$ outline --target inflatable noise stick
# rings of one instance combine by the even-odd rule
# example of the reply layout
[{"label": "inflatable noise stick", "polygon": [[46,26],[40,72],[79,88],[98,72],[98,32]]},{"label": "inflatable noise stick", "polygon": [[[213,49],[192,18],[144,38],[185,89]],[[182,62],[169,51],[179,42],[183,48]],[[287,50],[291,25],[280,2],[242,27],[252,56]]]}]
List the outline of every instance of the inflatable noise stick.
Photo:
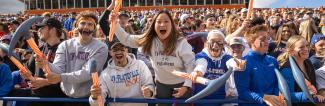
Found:
[{"label": "inflatable noise stick", "polygon": [[[29,35],[29,30],[33,24],[44,19],[43,17],[35,16],[23,22],[17,29],[13,35],[12,39],[9,46],[9,54],[11,54],[12,50],[13,50],[20,39],[22,38],[27,41],[28,44],[36,55],[42,58],[46,58],[45,56],[40,50],[36,44],[34,40],[30,34]],[[43,67],[43,71],[47,74],[50,74],[51,72],[49,67],[46,63],[45,67]]]},{"label": "inflatable noise stick", "polygon": [[277,77],[279,89],[281,93],[280,94],[279,96],[280,100],[285,99],[286,101],[287,106],[292,106],[291,97],[290,93],[289,88],[286,81],[279,71],[279,70],[275,68],[274,71],[275,69],[275,73]]},{"label": "inflatable noise stick", "polygon": [[[117,19],[113,19],[115,20],[111,20],[110,28],[109,37],[109,41],[112,42],[116,28]],[[118,15],[118,13],[120,10],[122,6],[122,0],[116,0],[115,3],[115,4],[114,8],[112,12],[114,15]]]},{"label": "inflatable noise stick", "polygon": [[298,85],[306,96],[307,96],[308,99],[315,104],[315,102],[310,93],[305,82],[305,80],[304,76],[299,68],[296,63],[294,59],[292,58],[294,57],[289,56],[289,60],[293,75],[294,78]]},{"label": "inflatable noise stick", "polygon": [[[218,78],[213,80],[206,79],[202,77],[198,77],[195,81],[201,84],[207,85],[206,88],[205,88],[201,91],[195,95],[185,101],[185,102],[189,103],[200,99],[205,97],[206,96],[207,96],[214,92],[224,85],[227,80],[230,76],[233,71],[232,67],[231,69],[230,67],[229,70],[224,74]],[[180,77],[189,79],[189,74],[182,72],[173,71],[172,74]]]},{"label": "inflatable noise stick", "polygon": [[[0,47],[3,51],[4,49],[4,52],[8,54],[8,56],[13,63],[18,67],[20,72],[24,74],[29,73],[27,68],[25,67],[24,66],[17,58],[17,54],[14,53],[15,54],[9,55],[9,52],[8,45],[3,43],[0,43]],[[28,78],[26,79],[30,80],[32,80],[35,78],[30,74],[28,74]],[[12,53],[14,52],[10,52]]]},{"label": "inflatable noise stick", "polygon": [[[89,68],[89,69],[91,73],[93,84],[93,85],[97,86],[101,86],[100,85],[98,74],[96,66],[97,68],[97,64],[95,60],[93,59],[91,59],[88,64]],[[97,97],[97,99],[99,106],[104,106],[104,104],[102,100],[102,96],[101,95]]]}]

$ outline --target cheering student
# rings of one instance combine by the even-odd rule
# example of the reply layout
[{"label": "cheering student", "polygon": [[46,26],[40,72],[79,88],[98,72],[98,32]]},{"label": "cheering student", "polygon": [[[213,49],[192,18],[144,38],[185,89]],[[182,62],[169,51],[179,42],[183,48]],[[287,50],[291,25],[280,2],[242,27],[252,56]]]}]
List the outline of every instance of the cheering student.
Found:
[{"label": "cheering student", "polygon": [[[292,56],[298,66],[303,74],[308,83],[306,83],[309,90],[313,95],[316,98],[321,102],[325,101],[325,97],[322,96],[317,94],[316,87],[316,82],[315,71],[313,66],[311,62],[308,58],[310,49],[309,48],[309,44],[305,38],[301,36],[294,36],[290,37],[286,45],[286,52],[278,57],[278,61],[280,65],[280,69],[283,76],[286,80],[288,84],[292,97],[292,101],[301,102],[307,101],[307,95],[304,95],[304,94],[295,81],[295,80],[292,73],[292,68],[289,61],[289,56]],[[298,104],[293,104],[296,105],[314,105],[311,103],[296,103]]]},{"label": "cheering student", "polygon": [[243,58],[246,60],[246,65],[244,71],[235,71],[234,73],[235,83],[237,88],[239,99],[253,103],[255,104],[238,104],[241,105],[247,105],[251,106],[254,105],[259,106],[274,105],[279,106],[282,101],[278,98],[279,90],[277,80],[274,69],[279,67],[276,59],[266,54],[268,50],[270,36],[268,34],[268,30],[266,26],[262,25],[258,25],[249,29],[249,31],[244,35],[247,41],[252,50]]},{"label": "cheering student", "polygon": [[[213,30],[208,33],[207,40],[205,47],[200,53],[196,54],[196,66],[195,70],[192,74],[192,76],[201,76],[208,79],[212,80],[218,78],[228,71],[228,69],[226,65],[226,62],[232,57],[224,52],[224,47],[225,43],[224,39],[224,35],[221,31],[217,30]],[[204,98],[207,99],[224,99],[226,94],[225,91],[225,85],[218,90],[206,97]],[[203,90],[206,86],[204,85],[199,84],[195,84],[194,91],[194,93],[197,93]],[[222,105],[220,104],[209,104],[213,106],[218,105]],[[202,105],[210,105],[208,104],[199,104]]]},{"label": "cheering student", "polygon": [[[75,98],[80,98],[89,97],[91,85],[92,83],[90,75],[90,70],[88,70],[88,66],[87,62],[91,59],[97,60],[98,65],[97,66],[97,70],[102,70],[107,57],[108,48],[105,44],[98,40],[93,37],[95,33],[95,29],[97,22],[97,16],[93,13],[89,11],[85,11],[80,13],[77,17],[76,22],[76,27],[79,33],[78,37],[73,38],[65,41],[60,44],[57,49],[55,57],[53,63],[47,63],[44,58],[36,56],[36,62],[38,66],[42,67],[46,64],[48,64],[52,72],[52,73],[45,75],[51,85],[56,83],[61,82],[61,89],[67,96]],[[72,104],[75,105],[79,105],[83,106],[86,105],[90,105],[87,103]]]},{"label": "cheering student", "polygon": [[[113,43],[110,43],[111,47],[109,52],[112,58],[109,62],[107,67],[101,74],[100,79],[101,87],[93,85],[91,90],[90,103],[93,106],[97,106],[97,100],[99,95],[102,95],[103,102],[107,96],[114,98],[150,98],[153,96],[154,86],[152,76],[150,71],[144,62],[140,60],[136,60],[134,55],[128,52],[128,47],[125,46],[116,39]],[[147,106],[147,103],[110,103],[111,106]]]},{"label": "cheering student", "polygon": [[[170,14],[167,10],[162,10],[156,14],[150,27],[146,30],[144,34],[140,35],[131,35],[125,32],[123,28],[117,22],[115,33],[118,39],[125,45],[130,47],[135,48],[139,47],[140,51],[149,57],[152,63],[153,68],[155,72],[156,88],[156,98],[163,99],[181,98],[184,99],[190,97],[192,82],[189,80],[185,80],[170,73],[174,70],[181,71],[191,73],[194,68],[194,54],[191,46],[183,36],[178,32]],[[111,20],[117,19],[117,16],[111,14]],[[158,106],[169,106],[172,104],[158,104]],[[114,3],[114,0],[111,2]]]}]

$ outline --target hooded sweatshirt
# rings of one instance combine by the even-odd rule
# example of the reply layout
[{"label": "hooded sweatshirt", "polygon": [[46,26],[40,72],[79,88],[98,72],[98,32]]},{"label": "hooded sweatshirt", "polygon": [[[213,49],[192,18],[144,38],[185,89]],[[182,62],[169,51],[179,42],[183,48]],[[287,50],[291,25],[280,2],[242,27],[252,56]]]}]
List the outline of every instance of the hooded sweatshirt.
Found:
[{"label": "hooded sweatshirt", "polygon": [[[193,71],[195,63],[195,57],[193,51],[192,53],[192,48],[185,38],[179,38],[176,45],[176,49],[174,51],[171,55],[167,55],[163,53],[163,44],[156,36],[152,42],[151,53],[150,51],[151,56],[149,58],[152,64],[152,66],[155,72],[155,77],[158,82],[165,84],[177,84],[182,83],[184,82],[183,86],[192,87],[192,82],[189,80],[178,77],[172,74],[171,71],[175,70],[183,72],[191,73]],[[117,23],[115,33],[120,41],[124,45],[134,48],[140,47],[139,48],[141,52],[142,47],[137,43],[138,39],[142,37],[141,35],[130,35],[121,28],[120,24]]]},{"label": "hooded sweatshirt", "polygon": [[[226,62],[232,57],[223,52],[220,57],[216,58],[209,55],[208,51],[205,47],[202,52],[201,52],[196,55],[196,59],[197,67],[194,69],[199,71],[205,76],[203,77],[211,80],[219,78],[221,76],[228,71],[228,69],[226,65]],[[213,93],[206,97],[204,98],[209,99],[223,99],[225,96],[225,86],[222,87]],[[201,84],[195,84],[194,92],[197,93],[203,90],[206,86]]]},{"label": "hooded sweatshirt", "polygon": [[66,95],[70,97],[77,98],[88,97],[90,94],[90,88],[92,84],[90,70],[88,70],[88,61],[91,59],[97,60],[97,70],[101,71],[106,60],[108,55],[108,48],[105,44],[98,40],[94,39],[89,43],[85,45],[80,44],[79,39],[80,38],[76,37],[65,41],[60,44],[56,52],[56,55],[54,60],[53,63],[49,63],[49,66],[52,72],[59,74],[60,74],[61,78],[61,81],[60,86],[62,90]]},{"label": "hooded sweatshirt", "polygon": [[274,68],[278,68],[278,64],[276,59],[268,55],[259,53],[254,51],[250,51],[244,58],[246,61],[246,67],[244,71],[235,71],[234,73],[235,83],[237,88],[238,94],[240,100],[244,100],[256,104],[240,104],[238,105],[249,106],[266,106],[266,105],[263,100],[263,98],[265,94],[270,95],[277,95],[279,94],[279,90],[277,80],[275,73]]},{"label": "hooded sweatshirt", "polygon": [[[128,60],[128,64],[124,67],[120,67],[115,65],[114,61],[110,60],[108,64],[108,67],[101,73],[100,80],[102,93],[103,101],[105,101],[104,97],[105,98],[107,97],[116,98],[140,98],[140,99],[144,98],[142,92],[141,87],[143,86],[147,86],[152,91],[154,91],[154,85],[151,73],[150,71],[144,62],[140,60],[136,60],[133,54],[129,56],[127,56]],[[110,106],[147,106],[147,104],[145,103],[110,103]],[[89,101],[91,105],[92,106],[98,106],[97,101],[98,100],[93,100],[90,96]]]}]

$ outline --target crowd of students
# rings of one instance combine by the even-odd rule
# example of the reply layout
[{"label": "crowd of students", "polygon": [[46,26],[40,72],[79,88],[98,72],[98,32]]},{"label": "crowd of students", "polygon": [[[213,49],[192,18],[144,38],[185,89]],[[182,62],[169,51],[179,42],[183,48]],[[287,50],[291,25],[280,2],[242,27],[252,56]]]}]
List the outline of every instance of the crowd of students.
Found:
[{"label": "crowd of students", "polygon": [[[85,12],[67,14],[43,13],[44,20],[33,25],[29,33],[35,40],[46,57],[39,57],[34,54],[25,41],[21,40],[15,50],[20,57],[21,62],[29,69],[29,73],[22,73],[10,60],[5,50],[0,50],[0,96],[11,96],[56,97],[89,98],[89,103],[63,103],[57,102],[53,103],[41,102],[17,102],[16,105],[23,106],[85,106],[89,105],[97,106],[99,99],[111,98],[186,99],[199,92],[207,86],[195,83],[196,77],[202,77],[212,80],[218,78],[231,69],[235,71],[221,88],[203,99],[218,99],[237,98],[251,103],[249,104],[193,104],[195,105],[209,105],[213,106],[226,105],[255,105],[262,106],[266,105],[279,106],[285,105],[284,100],[279,97],[279,88],[274,69],[278,69],[286,80],[290,90],[293,102],[306,102],[308,103],[294,103],[294,105],[312,105],[295,81],[289,61],[289,56],[293,57],[304,76],[310,92],[320,105],[325,102],[325,67],[324,63],[325,49],[325,10],[318,8],[312,9],[302,8],[280,9],[255,9],[248,18],[247,9],[210,9],[206,8],[196,9],[153,10],[135,11],[122,11],[118,14],[111,13],[114,7],[114,1],[104,12],[83,11]],[[28,19],[32,16],[18,14],[20,15],[1,15],[0,29],[1,43],[9,45],[14,32],[23,21]],[[93,85],[88,62],[93,59],[98,63],[96,68],[100,74],[100,85]],[[119,20],[115,25],[115,36],[112,42],[108,41],[109,32],[114,20]],[[147,106],[147,103],[109,103],[114,106]],[[173,75],[173,71],[189,72],[190,78],[186,79]],[[42,69],[48,65],[52,73],[46,73]],[[160,106],[175,105],[175,104],[156,104]],[[177,104],[183,106],[188,106],[192,104]],[[35,79],[28,79],[32,75]],[[11,105],[11,103],[4,103],[4,105]],[[99,94],[103,98],[98,98]]]}]

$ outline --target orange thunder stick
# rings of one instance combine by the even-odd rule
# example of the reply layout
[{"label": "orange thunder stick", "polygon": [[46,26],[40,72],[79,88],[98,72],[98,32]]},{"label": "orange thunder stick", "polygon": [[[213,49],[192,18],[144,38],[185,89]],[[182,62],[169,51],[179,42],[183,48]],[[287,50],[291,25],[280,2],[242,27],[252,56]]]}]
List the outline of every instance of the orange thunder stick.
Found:
[{"label": "orange thunder stick", "polygon": [[[35,53],[36,55],[42,58],[47,58],[45,56],[40,50],[36,44],[33,38],[30,38],[26,40],[28,44]],[[47,63],[44,68],[43,66],[43,71],[48,74],[52,73],[51,72],[49,67]]]},{"label": "orange thunder stick", "polygon": [[253,4],[254,0],[250,0],[249,3],[247,17],[247,19],[251,19],[250,18],[253,11]]},{"label": "orange thunder stick", "polygon": [[[113,20],[111,20],[110,28],[109,37],[109,38],[110,43],[113,39],[114,33],[115,33],[116,25],[117,20],[115,19]],[[115,6],[112,12],[114,16],[115,15],[118,15],[118,13],[122,6],[122,0],[116,0],[115,2]]]},{"label": "orange thunder stick", "polygon": [[[8,56],[13,63],[19,68],[20,73],[22,73],[27,74],[28,73],[28,69],[22,65],[20,61],[15,57],[17,55],[13,54],[12,55],[8,55]],[[4,52],[8,54],[9,53],[9,49],[7,44],[1,43],[0,42],[0,47]],[[30,74],[28,74],[28,77],[27,79],[29,80],[33,80],[34,79],[32,75]],[[12,51],[11,53],[13,53]]]},{"label": "orange thunder stick", "polygon": [[[15,57],[11,56],[9,57],[12,62],[18,67],[20,72],[23,73],[28,73],[28,69],[21,64]],[[26,79],[30,80],[33,80],[35,78],[30,74],[28,74],[28,78]]]},{"label": "orange thunder stick", "polygon": [[[95,86],[100,86],[99,77],[98,78],[97,68],[96,70],[97,65],[96,61],[93,59],[91,60],[90,60],[88,64],[89,68],[89,70],[91,73],[93,84]],[[99,106],[104,106],[104,104],[102,100],[102,96],[100,94],[97,98],[97,99]]]}]

